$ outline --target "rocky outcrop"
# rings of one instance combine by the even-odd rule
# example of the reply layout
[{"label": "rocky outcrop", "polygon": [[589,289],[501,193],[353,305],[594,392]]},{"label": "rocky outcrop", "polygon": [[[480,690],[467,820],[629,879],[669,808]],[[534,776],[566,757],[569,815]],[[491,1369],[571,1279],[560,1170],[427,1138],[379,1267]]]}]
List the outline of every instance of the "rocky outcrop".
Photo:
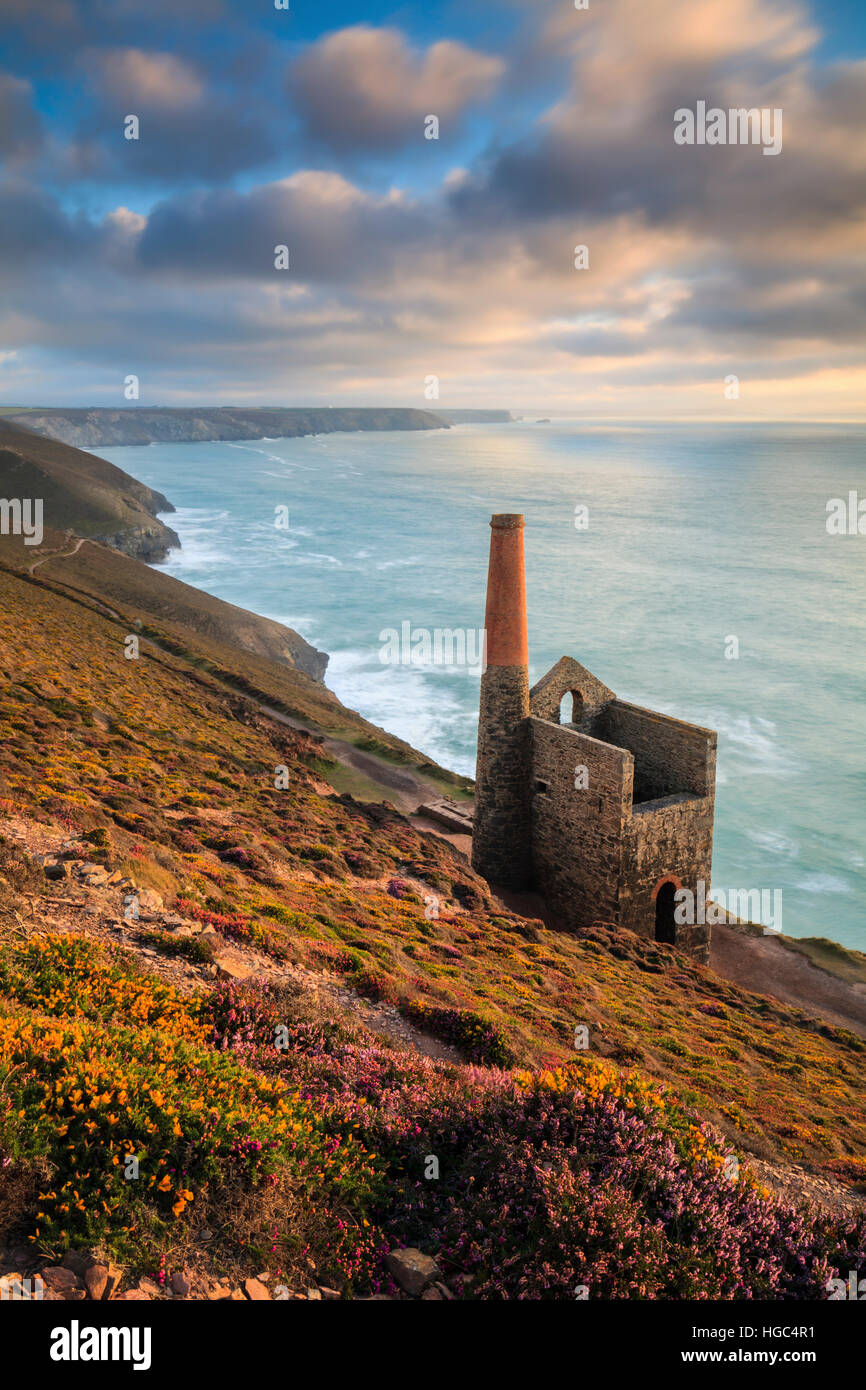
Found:
[{"label": "rocky outcrop", "polygon": [[157,513],[174,512],[174,507],[161,493],[154,491],[108,461],[0,418],[0,497],[37,499],[41,504],[43,529],[101,541],[137,559],[153,562],[163,559],[170,549],[181,545],[176,533],[158,518]]},{"label": "rocky outcrop", "polygon": [[138,559],[148,564],[158,563],[165,559],[170,549],[180,547],[180,540],[175,531],[158,522],[151,526],[132,527],[109,534],[92,538],[132,558]]}]

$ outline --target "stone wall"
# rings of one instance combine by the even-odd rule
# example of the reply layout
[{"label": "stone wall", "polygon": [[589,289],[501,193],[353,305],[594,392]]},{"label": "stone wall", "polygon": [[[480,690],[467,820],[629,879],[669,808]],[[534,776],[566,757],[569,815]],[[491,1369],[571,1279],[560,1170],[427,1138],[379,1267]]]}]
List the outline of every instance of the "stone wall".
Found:
[{"label": "stone wall", "polygon": [[[571,658],[564,658],[529,692],[525,666],[489,666],[482,680],[472,861],[477,871],[496,885],[538,889],[566,929],[601,921],[614,923],[653,940],[656,929],[656,895],[664,882],[691,890],[697,907],[699,882],[709,886],[711,873],[716,747],[716,733],[622,701]],[[674,927],[676,944],[706,963],[709,949],[709,927],[678,922]],[[585,701],[580,724],[558,724],[561,695],[579,690]]]},{"label": "stone wall", "polygon": [[[532,838],[536,886],[565,925],[577,927],[598,920],[618,923],[622,852],[622,828],[631,800],[632,755],[572,729],[533,716],[529,721],[532,733]],[[584,789],[575,788],[575,768],[586,767],[589,785]]]},{"label": "stone wall", "polygon": [[615,698],[614,693],[576,661],[572,658],[562,657],[530,691],[530,706],[532,714],[557,724],[560,722],[560,707],[563,696],[569,692],[579,692],[582,699],[582,706],[580,722],[584,732],[591,732],[590,723],[609,702]]},{"label": "stone wall", "polygon": [[[624,824],[623,853],[620,903],[621,909],[620,924],[652,940],[655,934],[655,894],[662,880],[672,879],[677,886],[692,891],[696,910],[699,882],[707,889],[711,880],[713,820],[713,798],[679,794],[635,808]],[[676,944],[707,964],[709,949],[709,927],[696,924],[676,926]]]},{"label": "stone wall", "polygon": [[716,733],[614,698],[605,708],[594,723],[596,737],[632,751],[635,760],[634,799],[638,802],[665,797],[677,793],[687,792],[700,796],[713,796],[715,781]]},{"label": "stone wall", "polygon": [[522,666],[488,666],[482,677],[476,773],[476,788],[472,851],[472,866],[491,883],[514,888],[527,888],[532,880],[529,805],[532,781],[528,719],[529,688],[527,668]]}]

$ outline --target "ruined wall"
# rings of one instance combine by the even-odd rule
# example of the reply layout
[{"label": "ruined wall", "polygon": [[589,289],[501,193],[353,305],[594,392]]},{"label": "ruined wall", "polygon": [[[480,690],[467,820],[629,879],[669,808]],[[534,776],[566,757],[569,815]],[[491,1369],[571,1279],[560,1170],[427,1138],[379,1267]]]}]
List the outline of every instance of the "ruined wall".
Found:
[{"label": "ruined wall", "polygon": [[716,733],[615,699],[604,708],[594,723],[596,737],[627,749],[635,755],[634,800],[638,802],[665,797],[682,791],[701,796],[713,796],[715,781]]},{"label": "ruined wall", "polygon": [[528,720],[528,676],[526,667],[489,666],[482,677],[476,773],[476,789],[472,849],[472,867],[490,882],[514,888],[528,888],[532,881],[532,859],[530,837],[529,804],[532,782]]},{"label": "ruined wall", "polygon": [[589,726],[598,713],[615,697],[612,691],[572,658],[562,657],[530,691],[530,706],[532,714],[556,724],[560,723],[560,706],[562,698],[568,692],[579,691],[583,702],[580,724],[583,732],[593,732]]},{"label": "ruined wall", "polygon": [[[655,934],[655,912],[654,891],[662,878],[670,877],[694,894],[696,906],[699,881],[709,887],[711,875],[714,808],[713,798],[675,795],[659,803],[635,807],[624,824],[620,924],[652,940]],[[675,944],[707,964],[709,949],[709,928],[705,926],[677,924]]]},{"label": "ruined wall", "polygon": [[[630,805],[632,766],[631,755],[571,729],[533,716],[528,722],[531,730],[533,785],[531,807],[532,838],[536,885],[565,925],[578,926],[597,920],[618,923],[623,821]],[[575,769],[580,766],[588,768],[588,787],[578,790],[575,786]]]}]

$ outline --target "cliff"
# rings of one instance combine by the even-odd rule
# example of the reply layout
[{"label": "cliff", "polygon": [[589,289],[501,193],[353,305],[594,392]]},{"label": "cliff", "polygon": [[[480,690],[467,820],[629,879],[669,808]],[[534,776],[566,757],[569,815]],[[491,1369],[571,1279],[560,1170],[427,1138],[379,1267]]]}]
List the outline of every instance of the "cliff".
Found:
[{"label": "cliff", "polygon": [[2,411],[3,418],[18,426],[81,448],[142,445],[154,442],[179,443],[289,437],[339,432],[441,429],[450,427],[446,419],[425,410],[402,408],[240,408],[236,407],[170,408],[129,407],[122,409],[86,408],[33,408]]},{"label": "cliff", "polygon": [[329,659],[294,631],[275,621],[247,612],[148,567],[180,543],[177,534],[156,517],[156,511],[172,512],[170,501],[105,460],[55,440],[49,440],[0,419],[0,497],[42,500],[42,544],[25,544],[23,536],[0,536],[0,558],[24,571],[46,579],[51,571],[74,590],[108,598],[113,610],[126,609],[130,623],[159,623],[171,641],[185,643],[192,633],[239,658],[242,653],[295,668],[320,683]]},{"label": "cliff", "polygon": [[48,439],[8,420],[0,419],[0,494],[5,498],[42,499],[44,527],[99,541],[150,563],[164,558],[168,550],[181,544],[175,532],[158,519],[157,513],[175,511],[170,501],[107,461],[53,439]]}]

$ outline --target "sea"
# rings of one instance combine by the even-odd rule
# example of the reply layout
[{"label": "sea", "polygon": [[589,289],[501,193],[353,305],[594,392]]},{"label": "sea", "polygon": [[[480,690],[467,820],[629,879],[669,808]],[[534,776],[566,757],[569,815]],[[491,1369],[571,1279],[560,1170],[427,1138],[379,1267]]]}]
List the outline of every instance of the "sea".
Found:
[{"label": "sea", "polygon": [[331,656],[326,681],[342,701],[452,770],[473,774],[490,515],[497,512],[524,512],[531,675],[535,681],[564,654],[573,656],[622,698],[719,731],[713,893],[759,890],[780,907],[771,923],[792,936],[824,936],[866,952],[866,536],[857,530],[861,498],[866,532],[866,430],[855,425],[630,424],[528,419],[507,424],[461,425],[439,431],[334,434],[304,438],[112,448],[102,454],[167,497],[178,510],[165,518],[183,542],[159,568],[222,599],[285,623]]}]

